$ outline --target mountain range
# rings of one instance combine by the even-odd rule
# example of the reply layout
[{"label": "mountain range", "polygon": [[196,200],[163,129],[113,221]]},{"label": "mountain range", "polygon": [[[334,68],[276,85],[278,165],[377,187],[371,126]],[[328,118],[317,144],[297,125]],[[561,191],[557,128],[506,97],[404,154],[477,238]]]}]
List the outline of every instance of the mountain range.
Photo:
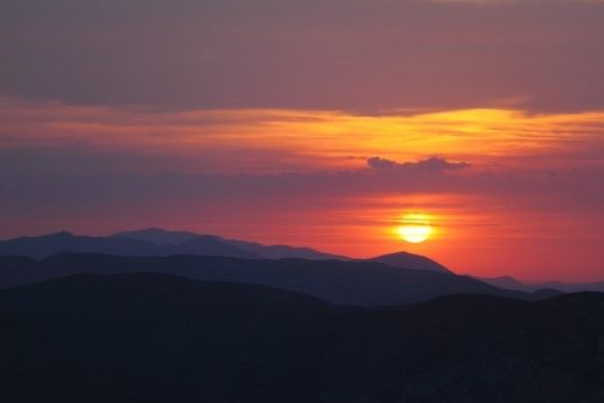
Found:
[{"label": "mountain range", "polygon": [[[256,256],[269,259],[290,258],[301,258],[317,260],[328,259],[332,259],[349,260],[350,258],[343,256],[321,252],[310,248],[300,247],[294,247],[286,245],[264,245],[259,243],[239,240],[228,239],[214,235],[203,235],[190,232],[172,231],[168,231],[158,228],[149,228],[142,230],[121,232],[111,235],[112,238],[132,239],[142,241],[150,242],[159,245],[178,245],[195,239],[201,237],[211,237],[217,242],[229,245],[240,250],[245,251]],[[240,256],[225,255],[224,256],[238,257]]]},{"label": "mountain range", "polygon": [[398,252],[367,259],[370,261],[382,263],[396,267],[409,269],[452,274],[451,271],[442,265],[426,257],[405,252]]},{"label": "mountain range", "polygon": [[532,283],[526,283],[509,276],[499,277],[481,277],[475,276],[473,277],[479,280],[495,286],[511,290],[526,292],[533,292],[540,289],[553,289],[568,293],[585,292],[604,292],[604,281],[596,282],[572,283],[568,283],[557,281],[552,281]]},{"label": "mountain range", "polygon": [[161,257],[156,256],[146,257],[118,256],[64,253],[39,260],[27,257],[0,256],[0,289],[39,282],[47,279],[65,277],[81,274],[117,274],[149,272],[171,274],[204,281],[224,281],[262,285],[306,294],[336,304],[368,306],[387,305],[400,305],[422,301],[441,296],[462,293],[473,293],[531,299],[552,296],[555,291],[542,290],[534,293],[528,293],[501,289],[472,278],[448,273],[406,269],[372,261],[314,260],[302,259],[246,259],[218,256],[196,256],[184,255]]},{"label": "mountain range", "polygon": [[121,232],[105,237],[96,237],[75,235],[66,231],[35,237],[24,237],[0,241],[0,255],[27,256],[37,258],[43,258],[64,252],[87,253],[101,253],[122,256],[167,256],[181,254],[212,256],[222,256],[248,258],[264,258],[273,259],[284,258],[329,259],[351,259],[346,257],[321,252],[308,248],[302,248],[283,245],[276,245],[268,246],[252,242],[225,239],[219,236],[167,231],[159,229],[148,229],[139,231]]},{"label": "mountain range", "polygon": [[62,232],[36,237],[23,237],[0,242],[0,288],[28,284],[48,279],[86,273],[103,274],[142,272],[156,272],[181,275],[198,280],[225,281],[259,284],[308,294],[333,303],[369,306],[406,304],[457,293],[474,293],[532,299],[552,296],[561,292],[550,289],[515,289],[464,276],[459,276],[429,258],[404,252],[399,252],[367,259],[357,259],[326,253],[311,249],[279,245],[268,246],[252,242],[228,239],[217,236],[150,228],[143,230],[121,232],[105,237],[80,236]]},{"label": "mountain range", "polygon": [[[295,258],[314,260],[330,260],[378,262],[405,269],[419,270],[453,274],[451,270],[429,258],[402,251],[366,259],[356,259],[345,256],[327,253],[309,248],[284,245],[265,245],[254,242],[224,238],[219,236],[180,231],[169,231],[157,228],[149,228],[142,230],[119,232],[106,237],[96,237],[75,235],[65,231],[36,237],[24,237],[0,241],[0,256],[24,256],[42,259],[64,252],[103,254],[118,256],[171,256],[176,255],[221,256],[248,259],[272,259]],[[474,276],[476,280],[507,290],[529,293],[544,289],[555,290],[562,292],[604,291],[604,282],[568,283],[556,281],[533,283],[526,283],[508,276],[490,278]]]},{"label": "mountain range", "polygon": [[[168,231],[156,228],[150,228],[145,230],[121,232],[105,237],[95,237],[74,235],[68,232],[62,232],[36,237],[25,237],[0,241],[0,256],[24,256],[36,258],[46,258],[64,252],[105,254],[119,256],[164,256],[181,255],[220,256],[253,259],[270,259],[297,258],[313,260],[343,260],[347,261],[358,260],[349,257],[327,253],[308,248],[283,245],[266,245],[247,241],[227,239],[213,235],[205,235],[188,232]],[[425,257],[403,252],[371,258],[366,260],[384,263],[400,268],[450,273],[445,267]]]},{"label": "mountain range", "polygon": [[188,239],[185,239],[178,243],[160,244],[145,240],[115,236],[103,237],[78,236],[67,232],[59,232],[53,234],[36,237],[26,237],[13,239],[0,242],[0,255],[26,256],[37,258],[44,258],[65,252],[90,253],[99,253],[120,256],[165,256],[181,254],[216,256],[226,256],[246,258],[261,258],[258,254],[238,248],[222,241],[218,237],[202,235]]},{"label": "mountain range", "polygon": [[58,401],[65,403],[158,403],[162,402],[263,403],[535,403],[601,403],[604,399],[604,295],[589,293],[566,295],[539,301],[530,301],[481,295],[454,295],[404,307],[370,308],[335,306],[309,296],[255,285],[218,282],[200,282],[170,275],[145,273],[110,276],[76,276],[0,291],[0,402]]}]

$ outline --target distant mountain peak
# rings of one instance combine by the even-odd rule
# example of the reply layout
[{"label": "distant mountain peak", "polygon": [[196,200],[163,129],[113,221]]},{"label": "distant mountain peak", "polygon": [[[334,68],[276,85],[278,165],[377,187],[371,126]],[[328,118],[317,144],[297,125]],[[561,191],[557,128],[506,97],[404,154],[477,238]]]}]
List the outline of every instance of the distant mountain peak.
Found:
[{"label": "distant mountain peak", "polygon": [[183,234],[198,235],[196,234],[191,232],[181,231],[172,231],[168,230],[158,227],[149,227],[144,229],[128,231],[120,232],[123,234],[133,233],[145,234],[143,233],[150,234],[171,234],[178,233]]},{"label": "distant mountain peak", "polygon": [[63,231],[60,231],[46,235],[44,236],[47,237],[73,237],[74,235],[74,234],[68,231]]},{"label": "distant mountain peak", "polygon": [[372,258],[367,260],[382,263],[401,268],[408,269],[452,274],[452,272],[444,266],[431,259],[424,256],[414,254],[404,251],[400,251]]},{"label": "distant mountain peak", "polygon": [[171,231],[155,227],[144,228],[146,229],[119,232],[109,236],[112,238],[125,238],[154,243],[158,245],[176,245],[199,237],[200,235],[195,233],[183,231]]},{"label": "distant mountain peak", "polygon": [[290,258],[302,258],[316,260],[352,260],[345,256],[336,255],[319,251],[306,247],[297,247],[286,245],[267,245],[255,242],[233,239],[227,239],[220,236],[208,234],[204,234],[182,231],[172,231],[160,228],[151,227],[146,229],[121,232],[111,235],[112,238],[126,238],[149,242],[159,245],[179,245],[201,243],[202,241],[220,243],[231,246],[249,253],[249,257],[253,256],[271,259]]}]

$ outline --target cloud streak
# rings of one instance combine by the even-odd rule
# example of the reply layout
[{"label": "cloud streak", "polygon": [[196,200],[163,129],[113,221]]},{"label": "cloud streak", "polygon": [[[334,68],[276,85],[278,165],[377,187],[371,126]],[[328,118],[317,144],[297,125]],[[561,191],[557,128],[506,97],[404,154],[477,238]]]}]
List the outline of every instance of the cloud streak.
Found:
[{"label": "cloud streak", "polygon": [[[100,164],[80,164],[79,168],[85,172],[101,172],[115,169],[113,162],[103,165],[99,155],[132,156],[132,165],[127,169],[141,172],[172,170],[191,172],[249,172],[310,171],[318,169],[362,168],[368,158],[377,155],[387,160],[415,160],[437,155],[446,159],[469,160],[479,166],[501,166],[512,168],[516,165],[550,168],[573,165],[599,164],[603,157],[604,111],[560,114],[531,114],[516,110],[495,109],[463,110],[386,115],[359,115],[335,111],[271,110],[203,110],[175,111],[136,107],[123,108],[90,106],[72,106],[54,102],[27,102],[6,98],[0,101],[0,151],[9,159],[9,154],[25,156],[29,153],[33,160],[48,160],[50,170],[52,159],[68,161],[79,155],[88,155]],[[373,164],[375,168],[397,166],[376,160]],[[438,165],[438,160],[426,163]]]},{"label": "cloud streak", "polygon": [[428,173],[433,172],[439,172],[457,170],[467,168],[471,166],[471,164],[464,162],[453,163],[439,157],[431,157],[427,159],[416,162],[399,163],[394,161],[378,157],[372,157],[367,160],[368,167],[380,171],[407,171],[424,172]]}]

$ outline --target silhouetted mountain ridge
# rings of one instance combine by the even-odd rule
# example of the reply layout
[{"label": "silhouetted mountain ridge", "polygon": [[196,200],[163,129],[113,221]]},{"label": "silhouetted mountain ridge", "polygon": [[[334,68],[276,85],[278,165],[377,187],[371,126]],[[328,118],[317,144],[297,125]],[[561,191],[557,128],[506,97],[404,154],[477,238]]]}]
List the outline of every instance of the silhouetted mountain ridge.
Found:
[{"label": "silhouetted mountain ridge", "polygon": [[121,238],[132,239],[149,242],[160,245],[176,245],[191,240],[200,236],[200,234],[186,231],[169,231],[159,228],[148,228],[143,230],[125,231],[116,233],[108,236],[114,238]]},{"label": "silhouetted mountain ridge", "polygon": [[260,257],[269,259],[290,258],[301,258],[317,260],[335,259],[348,260],[351,258],[322,252],[310,248],[302,247],[294,247],[286,245],[264,245],[259,243],[247,241],[228,239],[214,235],[206,235],[189,232],[175,231],[169,231],[158,228],[149,228],[147,229],[134,231],[122,232],[111,235],[111,237],[141,240],[155,243],[159,245],[165,245],[170,244],[175,245],[194,240],[195,238],[206,237],[212,237],[219,243],[233,246],[239,250],[243,250]]},{"label": "silhouetted mountain ridge", "polygon": [[12,255],[17,256],[25,256],[37,258],[45,258],[61,253],[69,252],[76,253],[95,253],[122,256],[166,256],[182,254],[187,254],[207,256],[228,256],[244,258],[261,258],[257,254],[236,247],[232,245],[221,242],[218,238],[210,236],[199,236],[185,241],[179,244],[169,244],[159,245],[147,241],[129,238],[77,236],[66,231],[37,237],[24,237],[0,242],[0,256]]},{"label": "silhouetted mountain ridge", "polygon": [[384,255],[368,259],[370,261],[384,263],[396,267],[404,268],[408,269],[429,271],[433,272],[452,273],[452,272],[440,264],[426,257],[405,252],[397,252],[390,254]]},{"label": "silhouetted mountain ridge", "polygon": [[[298,258],[314,260],[335,260],[365,262],[379,262],[403,269],[408,269],[453,274],[450,270],[429,258],[402,251],[369,259],[357,259],[325,253],[308,248],[279,245],[268,246],[253,242],[226,239],[221,237],[181,231],[168,231],[157,228],[150,228],[145,230],[118,233],[108,237],[100,237],[80,236],[64,231],[53,234],[35,237],[23,237],[0,242],[0,256],[25,256],[37,258],[44,258],[63,253],[80,253],[122,256],[173,256],[177,255],[220,256],[250,259],[267,259]],[[476,278],[481,281],[503,289],[539,295],[553,295],[560,290],[567,292],[588,290],[593,291],[604,290],[604,283],[581,284],[546,283],[540,284],[525,284],[509,277],[488,279]]]},{"label": "silhouetted mountain ridge", "polygon": [[527,292],[535,292],[544,289],[557,290],[560,292],[568,293],[585,292],[604,292],[604,281],[595,282],[573,283],[568,283],[557,281],[548,281],[542,282],[526,283],[509,276],[499,277],[485,277],[473,276],[477,279],[500,288],[503,288],[511,290]]},{"label": "silhouetted mountain ridge", "polygon": [[214,256],[125,257],[88,254],[61,254],[41,260],[34,260],[27,258],[0,257],[0,288],[33,283],[48,279],[80,274],[110,274],[148,272],[173,274],[204,281],[222,281],[258,284],[310,295],[332,303],[369,306],[406,304],[457,293],[477,293],[522,298],[534,298],[530,294],[499,289],[471,278],[452,274],[403,269],[375,262],[355,261],[317,261],[301,259],[280,259],[276,260],[244,259]]}]

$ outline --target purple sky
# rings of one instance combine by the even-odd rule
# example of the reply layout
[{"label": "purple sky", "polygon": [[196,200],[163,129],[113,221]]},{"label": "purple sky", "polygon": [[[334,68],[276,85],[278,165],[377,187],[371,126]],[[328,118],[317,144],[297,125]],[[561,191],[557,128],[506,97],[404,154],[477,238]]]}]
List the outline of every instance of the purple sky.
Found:
[{"label": "purple sky", "polygon": [[[335,252],[363,256],[403,249],[433,256],[456,271],[488,275],[512,274],[525,279],[559,278],[569,280],[604,279],[604,34],[604,2],[573,0],[462,1],[390,0],[0,0],[0,238],[39,234],[63,229],[92,234],[152,226],[192,230],[273,243],[303,244]],[[391,232],[410,211],[432,216],[439,235],[422,245],[408,245]]]}]

